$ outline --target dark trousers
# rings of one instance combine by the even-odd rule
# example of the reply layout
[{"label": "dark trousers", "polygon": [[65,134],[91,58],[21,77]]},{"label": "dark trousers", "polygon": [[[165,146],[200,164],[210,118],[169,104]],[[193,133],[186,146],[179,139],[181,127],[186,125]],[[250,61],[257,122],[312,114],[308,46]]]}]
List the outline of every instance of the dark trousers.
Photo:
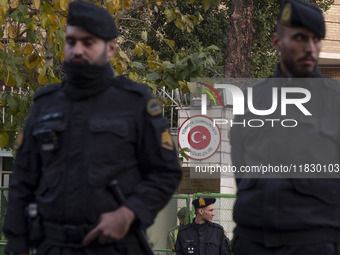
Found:
[{"label": "dark trousers", "polygon": [[317,243],[297,245],[288,245],[277,247],[267,247],[262,243],[249,240],[243,238],[239,236],[235,236],[232,244],[233,254],[236,255],[340,255],[339,250],[339,244],[333,243]]}]

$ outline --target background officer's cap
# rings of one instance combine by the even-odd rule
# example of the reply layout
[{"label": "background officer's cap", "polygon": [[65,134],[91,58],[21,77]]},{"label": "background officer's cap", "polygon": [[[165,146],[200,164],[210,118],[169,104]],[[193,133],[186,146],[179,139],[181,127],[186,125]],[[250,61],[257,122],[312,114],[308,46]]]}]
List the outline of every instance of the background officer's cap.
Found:
[{"label": "background officer's cap", "polygon": [[83,28],[88,32],[93,35],[99,38],[106,40],[111,40],[117,37],[119,34],[118,30],[115,24],[115,20],[108,11],[103,8],[97,6],[93,4],[81,1],[70,2],[67,19],[67,24],[73,26],[79,26]]},{"label": "background officer's cap", "polygon": [[192,201],[192,205],[196,208],[194,209],[203,208],[210,205],[215,203],[216,199],[211,197],[202,197],[198,198]]},{"label": "background officer's cap", "polygon": [[321,38],[325,38],[325,24],[323,15],[321,10],[317,6],[307,2],[303,0],[285,0],[281,6],[281,9],[277,21],[280,24],[291,27],[296,28],[301,27],[306,28],[312,31]]},{"label": "background officer's cap", "polygon": [[184,207],[180,209],[177,213],[177,217],[180,219],[181,219],[185,218],[186,214],[186,207]]}]

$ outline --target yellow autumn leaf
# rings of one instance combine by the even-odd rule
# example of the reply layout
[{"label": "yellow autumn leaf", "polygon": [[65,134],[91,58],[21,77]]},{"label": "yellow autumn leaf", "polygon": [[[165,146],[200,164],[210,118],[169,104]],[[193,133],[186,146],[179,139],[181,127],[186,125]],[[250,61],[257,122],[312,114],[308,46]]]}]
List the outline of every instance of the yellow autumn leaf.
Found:
[{"label": "yellow autumn leaf", "polygon": [[117,65],[118,61],[119,61],[117,57],[112,57],[110,61],[111,65],[113,66]]},{"label": "yellow autumn leaf", "polygon": [[136,82],[140,81],[140,77],[139,77],[138,73],[134,72],[129,72],[128,77],[130,79]]},{"label": "yellow autumn leaf", "polygon": [[121,58],[128,62],[130,62],[130,60],[127,54],[123,51],[119,49],[117,53]]},{"label": "yellow autumn leaf", "polygon": [[0,41],[0,50],[4,50],[4,47],[2,43]]},{"label": "yellow autumn leaf", "polygon": [[51,33],[55,33],[55,32],[59,27],[59,25],[57,21],[57,17],[54,18],[56,19],[53,19],[52,23],[49,27],[49,31],[51,31]]},{"label": "yellow autumn leaf", "polygon": [[70,1],[68,0],[60,0],[60,8],[64,11],[66,11],[68,9],[68,5]]},{"label": "yellow autumn leaf", "polygon": [[39,75],[38,77],[38,81],[39,85],[45,85],[47,83],[48,79],[49,78],[45,75]]},{"label": "yellow autumn leaf", "polygon": [[10,7],[13,9],[17,8],[19,5],[19,0],[10,0]]},{"label": "yellow autumn leaf", "polygon": [[6,106],[7,103],[5,103],[7,102],[2,99],[0,99],[0,102],[1,106],[4,106],[2,107]]},{"label": "yellow autumn leaf", "polygon": [[143,48],[137,44],[134,49],[133,51],[133,55],[137,56],[141,56],[143,52]]},{"label": "yellow autumn leaf", "polygon": [[172,50],[174,50],[175,45],[175,41],[171,40],[165,39],[165,41]]},{"label": "yellow autumn leaf", "polygon": [[130,9],[133,2],[132,0],[123,0],[122,4],[122,8],[126,9]]},{"label": "yellow autumn leaf", "polygon": [[9,139],[9,135],[6,133],[0,133],[0,148],[2,149],[6,148],[5,147],[8,143]]},{"label": "yellow autumn leaf", "polygon": [[123,73],[123,71],[121,65],[117,64],[115,67],[115,70],[118,75],[122,75]]},{"label": "yellow autumn leaf", "polygon": [[59,83],[62,81],[60,80],[56,77],[51,77],[50,80],[51,83]]},{"label": "yellow autumn leaf", "polygon": [[40,0],[33,0],[35,9],[39,10],[38,9],[40,8],[40,3],[41,5]]},{"label": "yellow autumn leaf", "polygon": [[163,2],[164,1],[156,1],[156,4],[159,6],[161,6]]},{"label": "yellow autumn leaf", "polygon": [[28,68],[31,69],[35,68],[40,62],[41,60],[39,56],[34,52],[33,54],[29,55],[28,54],[25,58],[25,63]]},{"label": "yellow autumn leaf", "polygon": [[9,40],[9,46],[7,47],[11,50],[13,50],[15,47],[15,41],[12,39]]},{"label": "yellow autumn leaf", "polygon": [[39,57],[36,53],[32,53],[34,54],[30,55],[28,59],[29,63],[31,63],[31,64],[35,62],[36,62],[36,61]]},{"label": "yellow autumn leaf", "polygon": [[11,74],[10,74],[6,76],[5,81],[6,86],[10,87],[14,87],[16,83],[15,77]]},{"label": "yellow autumn leaf", "polygon": [[0,9],[1,23],[3,23],[4,19],[4,18],[6,15],[6,13],[9,9],[8,0],[0,0]]},{"label": "yellow autumn leaf", "polygon": [[33,46],[29,43],[28,44],[27,43],[23,52],[27,54],[31,54],[33,50]]},{"label": "yellow autumn leaf", "polygon": [[17,29],[15,25],[12,25],[8,26],[8,33],[11,38],[15,38],[17,35]]}]

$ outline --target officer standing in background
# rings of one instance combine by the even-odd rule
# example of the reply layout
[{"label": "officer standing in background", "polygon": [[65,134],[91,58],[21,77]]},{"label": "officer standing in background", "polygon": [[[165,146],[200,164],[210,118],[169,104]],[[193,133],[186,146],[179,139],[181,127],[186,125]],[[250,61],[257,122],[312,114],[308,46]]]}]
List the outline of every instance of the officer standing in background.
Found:
[{"label": "officer standing in background", "polygon": [[[37,254],[111,254],[145,254],[134,235],[134,231],[138,225],[145,229],[152,224],[157,214],[167,203],[177,186],[181,177],[181,172],[167,123],[162,116],[162,106],[152,97],[145,85],[137,84],[123,77],[115,77],[109,60],[115,54],[118,31],[111,15],[104,9],[82,1],[70,3],[65,34],[64,63],[65,80],[60,84],[54,84],[41,89],[35,94],[30,116],[26,123],[22,140],[16,155],[14,171],[10,179],[9,199],[4,228],[8,241],[6,252],[13,254],[29,254],[28,234],[31,229],[26,228],[25,209],[32,202],[37,203],[39,216],[43,235],[37,248]],[[112,179],[116,180],[127,200],[120,205],[106,186]]]},{"label": "officer standing in background", "polygon": [[[340,87],[339,83],[320,74],[317,64],[321,48],[321,41],[325,36],[325,23],[321,10],[316,6],[301,0],[285,0],[282,5],[277,21],[277,27],[272,39],[273,46],[280,54],[280,61],[276,66],[275,76],[251,85],[254,109],[269,110],[274,102],[272,95],[275,88],[280,94],[285,89],[302,88],[310,93],[310,98],[300,105],[288,104],[283,115],[280,102],[276,111],[267,116],[258,116],[246,107],[244,115],[235,115],[235,122],[242,123],[254,119],[272,119],[277,120],[288,119],[297,121],[297,126],[287,127],[276,122],[274,126],[268,122],[261,127],[234,125],[231,130],[231,154],[233,163],[240,171],[244,166],[257,167],[266,166],[291,168],[291,172],[274,173],[271,179],[259,173],[239,173],[237,181],[238,192],[233,214],[237,226],[234,231],[233,248],[234,255],[321,255],[339,255],[340,231],[340,177],[331,175],[332,169],[339,173],[340,153]],[[289,97],[298,101],[306,95],[299,93],[290,93]],[[319,175],[310,175],[316,167],[325,167]],[[305,108],[310,114],[300,111]]]},{"label": "officer standing in background", "polygon": [[179,229],[183,227],[185,225],[186,217],[186,207],[182,207],[177,213],[177,217],[179,221],[179,225],[173,228],[168,231],[168,235],[167,248],[173,250],[171,251],[175,251],[175,244],[176,242]]},{"label": "officer standing in background", "polygon": [[215,198],[206,197],[206,198],[201,197],[201,198],[194,199],[192,203],[195,209],[195,217],[192,223],[186,225],[180,229],[177,236],[176,247],[176,255],[229,255],[230,253],[227,238],[221,225],[212,222],[214,214],[214,204],[216,200]]}]

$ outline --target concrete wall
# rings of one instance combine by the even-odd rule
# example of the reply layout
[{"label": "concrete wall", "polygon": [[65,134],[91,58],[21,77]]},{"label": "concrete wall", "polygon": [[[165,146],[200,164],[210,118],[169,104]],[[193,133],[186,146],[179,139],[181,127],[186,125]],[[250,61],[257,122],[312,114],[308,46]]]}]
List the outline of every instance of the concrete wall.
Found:
[{"label": "concrete wall", "polygon": [[323,47],[322,52],[332,53],[336,53],[340,54],[340,0],[334,0],[334,3],[329,10],[324,13],[324,15],[326,23],[326,37],[324,41],[323,42]]}]

